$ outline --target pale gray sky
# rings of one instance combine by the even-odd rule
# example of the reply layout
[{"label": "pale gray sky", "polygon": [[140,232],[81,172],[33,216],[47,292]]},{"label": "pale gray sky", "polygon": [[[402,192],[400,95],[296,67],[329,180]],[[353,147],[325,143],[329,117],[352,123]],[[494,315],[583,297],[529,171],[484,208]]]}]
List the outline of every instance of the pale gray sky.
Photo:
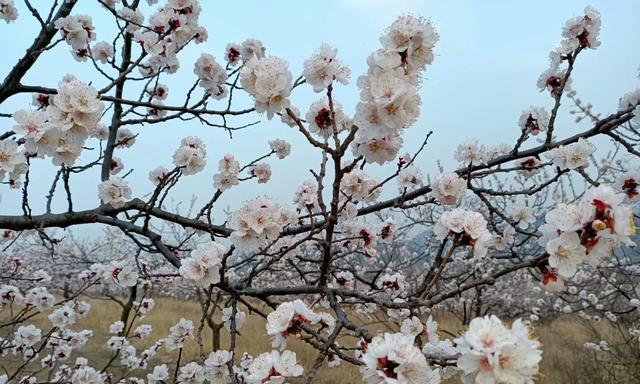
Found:
[{"label": "pale gray sky", "polygon": [[[466,138],[476,137],[486,144],[515,141],[518,135],[517,120],[521,111],[531,105],[551,106],[552,98],[536,89],[536,79],[548,66],[547,54],[559,43],[562,26],[567,19],[581,14],[585,5],[592,5],[602,13],[601,47],[580,54],[573,77],[574,88],[583,99],[593,103],[595,111],[607,114],[616,110],[618,97],[639,85],[640,37],[637,30],[640,12],[640,1],[538,1],[534,2],[492,1],[348,0],[308,1],[243,1],[225,2],[202,1],[201,23],[209,30],[209,39],[205,44],[192,46],[180,55],[181,69],[177,74],[161,79],[171,89],[167,104],[178,103],[194,79],[193,64],[202,51],[221,58],[226,44],[254,37],[263,41],[269,54],[287,59],[295,78],[301,73],[303,62],[323,41],[338,48],[338,56],[352,71],[351,85],[337,87],[337,97],[350,115],[358,99],[357,77],[366,71],[366,57],[379,46],[379,34],[400,14],[411,13],[430,18],[440,35],[434,63],[427,69],[421,90],[422,114],[419,122],[405,134],[405,150],[413,153],[428,130],[435,131],[429,145],[418,163],[425,174],[434,174],[437,160],[454,168],[453,149]],[[226,132],[201,125],[196,121],[186,122],[174,121],[164,124],[133,128],[139,135],[135,147],[115,153],[134,172],[128,177],[135,196],[142,196],[153,189],[146,174],[157,165],[170,166],[172,155],[182,137],[192,135],[201,137],[208,147],[208,168],[197,175],[185,177],[174,193],[175,199],[187,201],[193,193],[203,201],[213,192],[212,179],[219,159],[226,153],[233,153],[243,164],[268,151],[267,140],[283,137],[294,145],[291,156],[284,160],[269,160],[274,171],[270,184],[258,186],[255,181],[244,182],[221,199],[221,207],[238,207],[242,201],[258,194],[268,194],[283,202],[290,202],[300,181],[310,178],[308,169],[316,167],[320,157],[304,140],[299,133],[275,120],[267,121],[265,116],[256,116],[262,121],[259,125],[235,134],[231,141]],[[71,57],[65,44],[46,54],[25,79],[24,84],[54,87],[63,75],[70,72],[83,81],[94,81],[99,88],[105,81],[96,77],[90,63],[76,63]],[[13,24],[0,23],[5,55],[0,61],[0,78],[10,69],[34,38],[38,24],[19,3],[20,18]],[[78,210],[96,206],[99,173],[97,169],[84,175],[74,175],[72,186]],[[41,212],[54,170],[49,161],[33,161],[31,194],[35,212]],[[112,39],[111,15],[92,2],[82,1],[74,12],[92,15],[99,40]],[[1,186],[0,214],[20,212],[21,192]],[[304,112],[319,96],[306,86],[292,94],[292,103]],[[585,125],[576,126],[568,114],[569,106],[566,102],[556,132],[562,138]],[[0,112],[9,113],[29,105],[27,97],[16,96],[0,106]],[[381,177],[393,171],[393,165],[384,169],[374,165],[367,170]],[[11,129],[12,121],[1,119],[0,132]],[[64,210],[63,197],[60,193],[55,205],[58,210]],[[86,152],[79,164],[95,158],[95,154]],[[249,101],[240,99],[237,108],[247,107]],[[218,221],[225,219],[219,210]],[[386,193],[396,192],[394,185]]]}]

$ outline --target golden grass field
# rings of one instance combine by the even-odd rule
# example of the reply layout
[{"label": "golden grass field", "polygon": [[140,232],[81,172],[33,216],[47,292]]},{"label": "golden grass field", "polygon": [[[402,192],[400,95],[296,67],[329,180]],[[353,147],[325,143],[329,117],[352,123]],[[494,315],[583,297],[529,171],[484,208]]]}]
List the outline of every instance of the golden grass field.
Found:
[{"label": "golden grass field", "polygon": [[[563,319],[536,326],[533,333],[543,344],[543,356],[538,383],[560,384],[575,383],[591,383],[580,371],[579,359],[584,359],[583,342],[590,340],[578,322],[567,319]],[[88,299],[92,306],[88,317],[79,321],[72,329],[77,330],[88,328],[94,331],[94,337],[78,354],[88,358],[93,366],[101,368],[111,357],[103,347],[110,336],[108,332],[109,325],[120,318],[120,307],[112,301],[92,299]],[[201,311],[199,304],[195,302],[161,298],[156,300],[156,308],[145,318],[135,324],[152,324],[153,333],[144,341],[133,341],[139,351],[155,342],[159,338],[167,336],[170,327],[175,324],[180,317],[191,319],[197,329]],[[265,321],[256,315],[248,315],[247,320],[237,339],[238,351],[246,351],[255,356],[260,353],[271,350],[270,341],[265,330]],[[357,367],[344,363],[336,368],[329,368],[325,365],[318,371],[315,382],[323,384],[336,383],[361,383],[360,375]],[[300,363],[307,369],[312,366],[318,353],[303,342],[294,339],[289,341],[288,348],[296,352]],[[441,314],[434,317],[439,321],[441,330],[456,334],[462,330],[460,323],[450,314]],[[152,361],[151,367],[162,362],[173,368],[178,351],[169,352],[163,347]],[[198,352],[197,342],[190,341],[183,354],[183,363],[197,358]],[[1,359],[2,363],[9,371],[19,363],[19,358],[10,355]],[[212,332],[205,326],[204,338],[207,355],[212,349]],[[44,332],[50,328],[50,322],[43,316],[38,316],[32,323],[42,327]],[[222,329],[221,345],[223,349],[229,346],[229,333]],[[342,345],[351,345],[353,340],[343,340]],[[0,325],[7,315],[0,313]],[[135,372],[140,377],[145,377],[144,372]],[[447,381],[450,383],[459,382],[458,378]],[[0,328],[0,336],[4,336]]]}]

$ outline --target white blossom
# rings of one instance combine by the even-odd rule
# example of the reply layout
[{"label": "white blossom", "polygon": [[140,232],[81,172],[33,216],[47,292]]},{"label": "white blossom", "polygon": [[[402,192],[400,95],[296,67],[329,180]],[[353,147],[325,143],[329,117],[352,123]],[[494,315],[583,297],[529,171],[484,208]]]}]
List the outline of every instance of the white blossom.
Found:
[{"label": "white blossom", "polygon": [[175,325],[170,328],[170,335],[166,339],[166,344],[167,350],[171,351],[177,349],[182,348],[185,341],[193,339],[194,335],[194,326],[192,321],[182,318]]},{"label": "white blossom", "polygon": [[27,291],[25,298],[25,302],[35,307],[41,311],[50,308],[54,305],[54,296],[48,292],[47,287],[35,287]]},{"label": "white blossom", "polygon": [[206,147],[202,140],[196,137],[189,136],[182,139],[180,147],[176,151],[173,156],[173,162],[175,166],[181,168],[184,175],[193,175],[203,170],[206,164]]},{"label": "white blossom", "polygon": [[414,165],[410,165],[399,172],[397,180],[398,184],[398,188],[401,193],[408,191],[414,190],[422,185],[423,175],[419,168]]},{"label": "white blossom", "polygon": [[248,374],[246,378],[248,384],[260,384],[269,383],[271,384],[284,383],[287,377],[296,377],[302,375],[303,369],[301,365],[297,364],[295,352],[287,351],[280,352],[276,351],[266,352],[253,359],[247,368]]},{"label": "white blossom", "polygon": [[545,132],[547,130],[549,121],[549,115],[547,111],[542,107],[535,107],[533,106],[528,109],[522,112],[518,124],[522,130],[533,135],[536,135],[541,132]]},{"label": "white blossom", "polygon": [[101,373],[93,368],[88,366],[84,366],[79,368],[75,371],[71,377],[71,384],[100,384],[104,383],[104,379]]},{"label": "white blossom", "polygon": [[14,335],[14,343],[19,347],[24,349],[33,346],[41,340],[42,336],[42,331],[34,325],[30,324],[31,325],[25,325],[19,326]]},{"label": "white blossom", "polygon": [[0,141],[0,171],[13,172],[15,169],[26,161],[25,157],[23,152],[18,151],[18,146],[16,142],[10,139],[6,140]]},{"label": "white blossom", "polygon": [[227,248],[216,242],[209,241],[200,245],[193,251],[189,257],[182,259],[181,265],[179,269],[180,275],[185,278],[194,281],[195,284],[201,287],[207,287],[212,284],[217,284],[220,280],[220,276],[219,271],[222,263],[222,259],[227,251]]},{"label": "white blossom", "polygon": [[538,365],[541,359],[540,343],[532,339],[529,333],[529,329],[519,319],[514,322],[511,329],[506,328],[496,316],[486,316],[482,318],[477,318],[472,320],[467,331],[459,338],[455,340],[462,353],[457,362],[457,366],[463,373],[463,383],[528,383],[533,381],[533,377],[538,371]]},{"label": "white blossom", "polygon": [[165,363],[160,365],[155,366],[151,372],[147,374],[147,384],[154,384],[159,382],[164,381],[169,378],[169,372],[168,368]]},{"label": "white blossom", "polygon": [[465,166],[471,164],[477,165],[485,163],[485,155],[487,151],[486,147],[478,143],[478,140],[474,139],[470,139],[459,145],[456,150],[454,156],[455,159]]},{"label": "white blossom", "polygon": [[520,229],[524,230],[536,222],[536,217],[532,208],[521,204],[511,204],[508,210],[511,217],[517,224]]},{"label": "white blossom", "polygon": [[284,226],[293,222],[294,218],[294,213],[284,209],[278,204],[272,202],[266,198],[262,197],[258,197],[250,201],[246,202],[242,208],[234,213],[231,218],[230,225],[233,231],[230,237],[232,242],[238,250],[245,251],[257,249],[268,241],[277,237]]},{"label": "white blossom", "polygon": [[113,58],[114,54],[114,49],[110,42],[102,41],[94,44],[91,50],[91,54],[94,60],[98,61],[104,64],[108,62],[109,60]]},{"label": "white blossom", "polygon": [[149,180],[155,185],[159,185],[166,176],[168,175],[169,171],[167,168],[161,166],[152,170],[149,174]]},{"label": "white blossom", "polygon": [[466,192],[466,181],[455,173],[451,172],[444,172],[437,176],[431,185],[432,189],[431,193],[441,204],[448,205],[456,205],[464,196]]},{"label": "white blossom", "polygon": [[340,104],[336,102],[333,103],[333,111],[332,111],[328,102],[326,99],[320,99],[312,104],[305,117],[308,123],[308,127],[309,131],[325,139],[331,137],[335,131],[338,133],[350,129],[350,121],[343,112]]},{"label": "white blossom", "polygon": [[125,180],[119,177],[114,177],[100,183],[98,189],[98,193],[99,197],[104,204],[109,204],[115,208],[122,208],[127,200],[131,198],[132,191]]},{"label": "white blossom", "polygon": [[91,17],[86,15],[69,15],[71,16],[61,17],[55,20],[55,26],[66,41],[74,50],[84,49],[90,41],[95,40],[96,36]]},{"label": "white blossom", "polygon": [[315,324],[320,322],[321,318],[307,307],[305,303],[300,300],[286,302],[281,304],[272,312],[267,317],[267,322],[266,326],[267,334],[273,337],[272,342],[272,347],[277,348],[284,349],[287,343],[286,340],[289,335],[298,335],[302,331],[301,326],[307,324]]},{"label": "white blossom", "polygon": [[316,53],[304,62],[304,66],[303,75],[307,83],[310,84],[315,92],[320,92],[329,86],[335,80],[347,86],[350,75],[350,70],[344,66],[336,59],[337,49],[333,48],[327,44],[322,44]]},{"label": "white blossom", "polygon": [[393,383],[402,384],[414,383],[435,384],[440,382],[438,371],[429,367],[425,357],[414,344],[414,337],[398,333],[394,334],[387,333],[383,335],[374,337],[367,347],[362,359],[365,365],[360,369],[364,381],[371,384],[386,383]]},{"label": "white blossom", "polygon": [[285,158],[290,154],[291,150],[291,145],[286,141],[282,139],[275,139],[270,141],[269,140],[269,145],[272,151],[276,154],[279,159],[283,159]]},{"label": "white blossom", "polygon": [[18,16],[18,12],[14,4],[13,0],[0,0],[0,18],[4,20],[5,22],[9,23],[16,20]]},{"label": "white blossom", "polygon": [[567,21],[563,29],[562,35],[564,39],[560,43],[561,50],[565,53],[570,53],[580,47],[594,49],[600,46],[599,36],[601,23],[600,13],[591,7],[586,7],[584,11],[584,16],[576,17]]},{"label": "white blossom", "polygon": [[559,275],[565,278],[569,278],[573,276],[577,270],[577,266],[585,257],[585,250],[584,246],[580,244],[580,240],[576,232],[567,232],[552,240],[547,243],[546,249],[549,254],[549,265],[553,268],[557,270]]},{"label": "white blossom", "polygon": [[204,53],[203,53],[195,63],[194,72],[199,80],[199,84],[208,91],[208,93],[216,99],[221,99],[225,97],[227,93],[225,83],[228,77],[224,68],[216,62],[214,56]]},{"label": "white blossom", "polygon": [[272,173],[269,164],[264,162],[262,163],[258,163],[250,167],[249,170],[250,175],[257,178],[258,183],[267,183],[270,178]]},{"label": "white blossom", "polygon": [[255,108],[258,113],[266,112],[269,119],[275,114],[281,111],[290,104],[288,97],[291,91],[292,85],[292,75],[288,68],[288,63],[284,60],[273,56],[272,57],[254,58],[250,59],[245,65],[241,71],[240,76],[240,82],[243,87],[255,100]]},{"label": "white blossom", "polygon": [[552,149],[545,154],[546,157],[553,161],[553,163],[562,169],[571,169],[586,168],[590,165],[589,158],[595,151],[595,146],[585,139],[579,138],[578,142],[560,146]]}]

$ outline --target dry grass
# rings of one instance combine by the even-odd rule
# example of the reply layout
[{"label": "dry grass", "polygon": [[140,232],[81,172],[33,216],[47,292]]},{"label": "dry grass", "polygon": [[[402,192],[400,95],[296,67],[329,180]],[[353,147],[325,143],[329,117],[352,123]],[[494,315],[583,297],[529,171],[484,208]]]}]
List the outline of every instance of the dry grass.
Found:
[{"label": "dry grass", "polygon": [[[553,384],[590,382],[581,380],[577,362],[586,355],[581,352],[583,343],[589,339],[584,329],[579,323],[569,320],[558,320],[536,327],[534,332],[543,345],[544,352],[539,382]],[[120,318],[120,308],[111,301],[89,299],[92,307],[88,317],[78,322],[73,328],[77,330],[86,328],[94,330],[94,336],[87,346],[79,351],[81,355],[87,357],[94,366],[99,367],[112,357],[104,351],[103,345],[110,336],[107,332],[109,325]],[[139,351],[149,346],[156,340],[167,335],[171,326],[181,317],[192,320],[197,328],[200,318],[201,308],[196,302],[168,299],[157,299],[155,309],[139,323],[151,324],[154,330],[148,340],[133,342]],[[247,316],[247,320],[237,340],[238,351],[246,351],[255,356],[260,353],[271,350],[270,340],[266,334],[263,320],[257,316]],[[321,384],[338,383],[361,383],[360,375],[357,368],[343,363],[340,367],[331,369],[324,366],[318,372],[316,382]],[[317,356],[317,351],[300,341],[290,340],[288,347],[297,353],[298,360],[307,369],[312,366]],[[463,329],[451,314],[437,314],[437,318],[442,329],[454,334]],[[169,352],[163,347],[151,362],[151,367],[162,362],[174,368],[177,351]],[[183,353],[183,362],[198,359],[198,348],[196,342],[190,342]],[[10,355],[2,359],[2,364],[11,372],[18,363],[18,359]],[[205,327],[204,337],[205,351],[212,351],[212,331]],[[41,316],[34,319],[33,323],[47,330],[50,325],[46,317]],[[229,347],[228,332],[222,331],[221,348]],[[353,340],[342,340],[341,345],[353,345]],[[448,382],[459,382],[458,378]],[[0,314],[0,324],[4,317]],[[0,328],[0,336],[5,336]],[[140,372],[135,373],[140,376],[145,376]]]}]

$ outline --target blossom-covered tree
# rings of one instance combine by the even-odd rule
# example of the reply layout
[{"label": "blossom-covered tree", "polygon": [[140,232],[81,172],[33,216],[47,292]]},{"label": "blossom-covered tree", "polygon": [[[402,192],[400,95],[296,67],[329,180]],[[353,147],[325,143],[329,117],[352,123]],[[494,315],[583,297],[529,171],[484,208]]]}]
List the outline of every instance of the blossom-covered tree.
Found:
[{"label": "blossom-covered tree", "polygon": [[[574,67],[600,45],[601,14],[589,7],[563,27],[561,43],[549,54],[549,67],[539,77],[537,88],[549,95],[548,106],[525,106],[514,126],[519,135],[515,142],[488,146],[475,139],[459,143],[453,155],[460,168],[427,171],[420,157],[432,133],[428,132],[415,154],[403,153],[403,134],[415,124],[421,112],[420,90],[429,86],[424,76],[434,59],[439,36],[429,19],[408,15],[398,17],[381,36],[379,48],[365,58],[369,69],[355,80],[336,49],[324,43],[304,61],[302,74],[295,77],[285,59],[272,55],[257,38],[228,44],[224,53],[202,53],[193,64],[180,59],[182,50],[209,38],[198,17],[208,2],[193,0],[97,0],[96,12],[105,12],[113,19],[112,30],[96,30],[89,15],[75,13],[76,0],[37,5],[25,0],[30,15],[18,14],[12,0],[0,0],[0,15],[7,24],[33,17],[41,26],[40,33],[1,83],[0,104],[19,95],[30,94],[32,103],[0,117],[13,128],[0,133],[0,180],[4,194],[21,194],[21,214],[0,214],[2,261],[0,273],[0,356],[14,355],[22,363],[0,375],[0,383],[73,382],[281,383],[303,377],[310,384],[323,364],[333,368],[342,362],[359,366],[365,383],[435,383],[458,374],[463,383],[529,383],[535,380],[543,353],[530,328],[547,311],[578,312],[587,319],[589,303],[612,320],[616,311],[639,311],[638,291],[631,294],[627,284],[637,285],[637,273],[618,289],[616,271],[638,271],[633,261],[621,257],[635,241],[634,205],[640,198],[640,172],[637,167],[640,120],[640,89],[621,96],[618,110],[599,116],[571,88]],[[291,188],[291,201],[280,202],[259,192],[221,219],[212,213],[239,183],[268,184],[277,160],[290,156],[291,144],[277,137],[265,144],[265,152],[244,165],[231,153],[213,159],[201,137],[185,136],[164,164],[148,171],[148,189],[135,191],[129,183],[132,174],[117,154],[136,150],[137,129],[160,123],[190,120],[229,131],[254,128],[245,118],[279,120],[318,154],[319,164]],[[112,359],[103,367],[81,356],[69,363],[92,338],[92,329],[73,330],[90,309],[85,295],[106,295],[122,305],[122,318],[109,327],[110,339],[101,349]],[[68,48],[72,58],[96,70],[93,79],[60,74],[55,87],[26,83],[25,77],[42,54]],[[202,309],[200,324],[178,317],[173,328],[156,332],[141,320],[152,310],[157,293],[199,299]],[[272,349],[252,357],[237,348],[236,339],[248,313],[264,318],[265,333],[272,339]],[[185,177],[197,177],[212,161],[218,172],[207,182],[212,192],[191,202],[187,210],[171,205],[174,189]],[[79,211],[69,180],[82,173],[95,177],[96,207]],[[442,339],[431,313],[439,308],[457,313],[469,328],[457,338]],[[569,136],[556,120],[562,103],[573,103],[577,119],[591,122],[589,128]],[[31,170],[50,162],[56,167],[47,196],[33,196]],[[69,228],[97,224],[108,229],[99,243],[74,241]],[[192,84],[173,91],[162,83],[182,66],[193,66]],[[214,350],[206,351],[201,336],[205,325],[230,335],[229,346],[214,342]],[[342,106],[334,91],[355,84],[361,98],[353,112]],[[287,346],[303,342],[318,350],[315,361],[304,365]],[[296,102],[296,90],[310,86],[319,99],[306,108]],[[176,352],[176,366],[157,363],[153,358],[161,348]],[[198,344],[201,358],[184,362],[182,352],[188,342]],[[376,334],[370,319],[382,317],[390,331]],[[38,313],[48,316],[48,331],[29,322]],[[52,201],[57,194],[65,197],[66,209],[56,212]],[[166,103],[169,92],[183,95],[183,103]],[[611,290],[622,293],[598,308],[599,296],[611,297]],[[375,166],[389,175],[381,180],[371,175]],[[525,317],[510,324],[494,315]],[[143,349],[141,342],[160,332],[154,343]],[[601,152],[593,142],[600,136],[608,146]],[[32,208],[36,198],[45,201],[43,212]],[[96,160],[83,162],[88,153]]]}]

